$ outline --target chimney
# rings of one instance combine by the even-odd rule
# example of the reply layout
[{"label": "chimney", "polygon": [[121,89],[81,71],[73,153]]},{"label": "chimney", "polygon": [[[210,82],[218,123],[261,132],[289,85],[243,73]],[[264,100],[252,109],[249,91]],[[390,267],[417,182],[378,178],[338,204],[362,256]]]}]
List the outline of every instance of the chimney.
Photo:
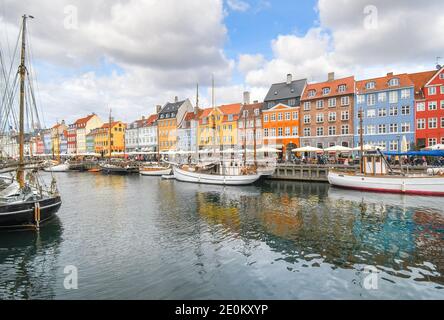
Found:
[{"label": "chimney", "polygon": [[249,105],[250,103],[250,92],[246,91],[243,94],[243,102],[245,105]]},{"label": "chimney", "polygon": [[389,72],[391,73],[387,73],[388,78],[389,77],[392,77],[394,75],[393,72]]},{"label": "chimney", "polygon": [[174,100],[176,104],[179,100],[178,97],[179,96],[175,96]]},{"label": "chimney", "polygon": [[161,105],[157,105],[156,108],[156,112],[157,114],[160,113],[160,112],[162,108],[162,106]]},{"label": "chimney", "polygon": [[292,82],[292,74],[287,74],[287,83],[286,81],[287,85],[290,85]]},{"label": "chimney", "polygon": [[328,81],[334,81],[335,79],[335,73],[334,72],[330,72],[329,74],[328,72]]}]

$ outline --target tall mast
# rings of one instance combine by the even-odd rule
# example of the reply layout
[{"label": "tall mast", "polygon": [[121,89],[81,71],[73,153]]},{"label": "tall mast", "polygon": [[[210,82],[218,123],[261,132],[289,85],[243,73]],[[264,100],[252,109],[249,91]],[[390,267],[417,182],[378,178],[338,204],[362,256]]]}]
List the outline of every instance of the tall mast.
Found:
[{"label": "tall mast", "polygon": [[25,184],[24,177],[24,121],[25,87],[26,65],[25,66],[26,46],[26,23],[28,16],[23,14],[22,33],[21,61],[19,68],[20,80],[20,90],[19,113],[19,167],[17,173],[17,179],[21,188],[23,188]]},{"label": "tall mast", "polygon": [[216,149],[216,130],[217,126],[216,124],[215,105],[215,90],[214,77],[214,73],[212,76],[212,100],[213,118],[213,153],[215,153]]},{"label": "tall mast", "polygon": [[109,160],[111,160],[112,149],[111,148],[111,143],[112,141],[111,136],[112,128],[111,130],[112,124],[112,111],[110,108],[109,121],[109,129],[108,133],[109,137]]},{"label": "tall mast", "polygon": [[197,163],[199,160],[199,127],[198,123],[199,119],[198,117],[199,111],[199,85],[197,82],[196,93],[196,105],[195,120],[194,118],[195,124],[195,132],[196,138],[195,136],[196,142],[196,157]]},{"label": "tall mast", "polygon": [[363,129],[363,108],[361,108],[359,112],[360,124],[360,166],[361,174],[364,174],[364,161],[363,156],[364,152],[364,148]]}]

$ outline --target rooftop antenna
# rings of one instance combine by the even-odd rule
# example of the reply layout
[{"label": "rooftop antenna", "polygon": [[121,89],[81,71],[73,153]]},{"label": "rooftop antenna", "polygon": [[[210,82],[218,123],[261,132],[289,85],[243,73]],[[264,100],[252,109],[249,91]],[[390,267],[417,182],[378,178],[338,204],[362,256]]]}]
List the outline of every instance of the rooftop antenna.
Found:
[{"label": "rooftop antenna", "polygon": [[212,107],[214,110],[215,106],[215,87],[214,74],[212,74]]}]

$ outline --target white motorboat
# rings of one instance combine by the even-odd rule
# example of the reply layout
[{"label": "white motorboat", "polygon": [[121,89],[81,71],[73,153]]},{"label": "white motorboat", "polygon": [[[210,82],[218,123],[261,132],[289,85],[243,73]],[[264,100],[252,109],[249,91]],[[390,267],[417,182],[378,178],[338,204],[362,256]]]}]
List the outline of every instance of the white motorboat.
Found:
[{"label": "white motorboat", "polygon": [[159,167],[146,167],[140,169],[140,175],[145,176],[166,176],[171,175],[172,171],[172,169],[171,168]]},{"label": "white motorboat", "polygon": [[205,173],[197,171],[181,169],[175,166],[173,168],[175,179],[182,182],[199,183],[203,184],[224,185],[248,185],[252,184],[260,179],[262,175],[257,173],[255,174],[249,174],[241,175],[243,174],[233,175],[217,174]]},{"label": "white motorboat", "polygon": [[60,165],[51,166],[49,167],[44,169],[44,171],[49,172],[65,172],[70,171],[70,167],[69,163],[58,164]]}]

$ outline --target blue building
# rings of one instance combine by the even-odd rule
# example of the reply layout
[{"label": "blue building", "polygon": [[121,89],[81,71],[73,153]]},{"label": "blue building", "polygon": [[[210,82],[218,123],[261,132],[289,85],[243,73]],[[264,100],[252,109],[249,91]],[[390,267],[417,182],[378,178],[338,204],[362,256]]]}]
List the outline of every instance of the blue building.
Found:
[{"label": "blue building", "polygon": [[407,74],[393,75],[393,72],[384,77],[359,81],[356,82],[356,96],[354,117],[355,139],[354,139],[356,147],[360,145],[360,110],[363,114],[363,132],[364,144],[368,144],[382,147],[389,151],[396,151],[401,150],[402,143],[404,136],[407,141],[408,148],[412,149],[415,142],[415,120],[414,97],[414,84]]},{"label": "blue building", "polygon": [[44,154],[49,155],[53,154],[52,153],[52,139],[51,130],[44,130],[42,133],[42,138],[44,146]]}]

